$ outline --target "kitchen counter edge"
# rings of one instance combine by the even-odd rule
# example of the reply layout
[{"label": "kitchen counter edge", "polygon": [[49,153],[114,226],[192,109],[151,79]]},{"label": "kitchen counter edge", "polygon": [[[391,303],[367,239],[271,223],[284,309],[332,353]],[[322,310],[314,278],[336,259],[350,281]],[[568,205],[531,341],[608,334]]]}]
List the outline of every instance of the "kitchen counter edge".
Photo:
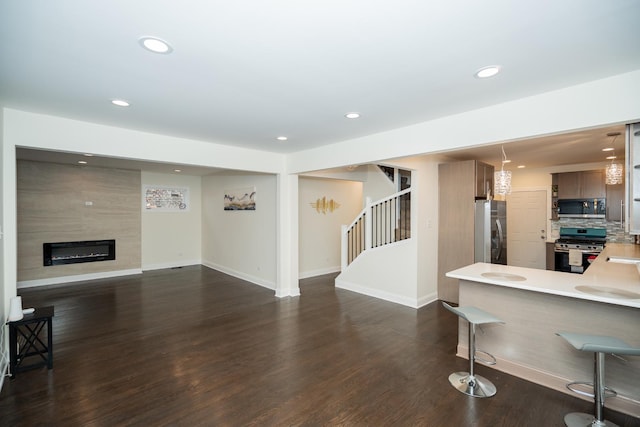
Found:
[{"label": "kitchen counter edge", "polygon": [[[604,249],[584,274],[577,274],[521,267],[484,263],[476,263],[446,273],[447,277],[511,288],[556,295],[611,304],[636,308],[640,308],[640,298],[634,299],[613,297],[583,292],[576,289],[577,286],[584,286],[617,290],[627,293],[631,292],[640,295],[640,273],[635,263],[615,263],[606,261],[611,257],[632,258],[640,259],[640,245],[617,243],[608,243]],[[482,276],[488,273],[489,277]]]}]

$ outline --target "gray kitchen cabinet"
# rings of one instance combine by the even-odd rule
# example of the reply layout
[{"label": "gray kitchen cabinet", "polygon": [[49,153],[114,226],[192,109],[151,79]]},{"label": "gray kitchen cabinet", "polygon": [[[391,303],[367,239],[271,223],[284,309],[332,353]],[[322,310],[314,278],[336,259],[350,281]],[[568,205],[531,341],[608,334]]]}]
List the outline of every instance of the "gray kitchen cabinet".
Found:
[{"label": "gray kitchen cabinet", "polygon": [[602,198],[606,198],[606,188],[603,170],[591,170],[589,171],[584,171],[560,173],[557,174],[558,194],[558,199],[571,199]]},{"label": "gray kitchen cabinet", "polygon": [[446,272],[474,263],[474,211],[476,198],[486,198],[487,186],[493,194],[493,166],[472,160],[439,164],[439,221],[438,252],[438,298],[449,302],[458,303],[458,280],[446,277]]},{"label": "gray kitchen cabinet", "polygon": [[603,170],[594,170],[590,171],[585,171],[581,172],[582,176],[582,187],[581,189],[583,198],[602,198],[606,197],[606,193],[605,176]]},{"label": "gray kitchen cabinet", "polygon": [[581,198],[580,172],[569,172],[565,173],[557,173],[558,191],[558,199],[577,199]]},{"label": "gray kitchen cabinet", "polygon": [[546,242],[546,270],[555,270],[555,242]]}]

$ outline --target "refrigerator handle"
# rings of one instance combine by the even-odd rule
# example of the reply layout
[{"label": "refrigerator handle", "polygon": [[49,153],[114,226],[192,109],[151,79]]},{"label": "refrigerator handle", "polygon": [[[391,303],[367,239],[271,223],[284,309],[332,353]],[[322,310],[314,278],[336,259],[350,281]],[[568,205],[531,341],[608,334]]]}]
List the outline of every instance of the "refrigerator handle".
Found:
[{"label": "refrigerator handle", "polygon": [[498,245],[496,254],[495,261],[498,261],[500,259],[501,253],[503,249],[503,237],[504,239],[501,223],[499,219],[496,219],[496,225],[498,233]]}]

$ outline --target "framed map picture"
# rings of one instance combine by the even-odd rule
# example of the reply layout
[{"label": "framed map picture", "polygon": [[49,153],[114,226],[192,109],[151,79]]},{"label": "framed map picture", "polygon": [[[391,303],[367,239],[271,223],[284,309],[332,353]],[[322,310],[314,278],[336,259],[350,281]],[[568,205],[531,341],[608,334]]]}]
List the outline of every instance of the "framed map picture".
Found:
[{"label": "framed map picture", "polygon": [[144,187],[143,200],[143,210],[149,212],[187,212],[189,209],[189,189],[187,188],[156,186],[150,185]]}]

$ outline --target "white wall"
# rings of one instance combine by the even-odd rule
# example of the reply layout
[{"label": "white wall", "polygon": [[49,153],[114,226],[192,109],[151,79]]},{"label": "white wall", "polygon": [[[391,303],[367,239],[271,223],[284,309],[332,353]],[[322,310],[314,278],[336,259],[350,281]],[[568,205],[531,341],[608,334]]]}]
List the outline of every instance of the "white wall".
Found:
[{"label": "white wall", "polygon": [[[141,180],[140,202],[142,206],[141,222],[142,250],[142,270],[149,270],[199,264],[201,263],[201,212],[202,208],[201,199],[201,177],[178,174],[167,174],[147,172],[142,171]],[[189,205],[185,211],[173,212],[161,212],[147,210],[142,202],[145,186],[157,186],[173,188],[187,188],[189,192]]]},{"label": "white wall", "polygon": [[188,165],[215,167],[238,170],[247,170],[270,173],[277,173],[284,170],[283,155],[275,153],[238,148],[213,141],[207,142],[167,136],[108,126],[5,108],[3,112],[5,121],[5,142],[11,146],[80,153],[90,152],[94,155]]},{"label": "white wall", "polygon": [[[7,278],[5,275],[5,250],[6,240],[2,232],[7,228],[4,219],[5,203],[4,174],[0,173],[0,276],[2,283],[2,287],[0,290],[0,319],[3,323],[0,327],[0,391],[2,388],[6,370],[9,363],[8,358],[9,353],[8,338],[8,327],[4,324],[9,310],[9,301],[10,297],[15,295],[16,291],[16,287],[7,286]],[[5,151],[4,138],[3,115],[0,114],[0,165],[4,170],[4,149]]]},{"label": "white wall", "polygon": [[437,244],[438,240],[438,193],[439,189],[438,170],[438,164],[442,162],[441,156],[433,155],[413,159],[405,164],[405,169],[412,169],[412,210],[413,232],[417,240],[417,286],[416,293],[418,306],[423,306],[437,299],[437,286],[438,278],[437,274],[438,262]]},{"label": "white wall", "polygon": [[417,239],[408,239],[400,242],[371,249],[360,254],[336,280],[336,287],[349,290],[411,307],[418,308],[418,301],[416,295],[417,269],[416,249]]},{"label": "white wall", "polygon": [[17,193],[16,178],[17,170],[16,165],[15,146],[12,142],[8,130],[8,120],[3,115],[2,122],[2,212],[1,216],[2,220],[2,253],[3,257],[2,266],[3,279],[4,313],[8,313],[10,298],[16,296],[17,292],[16,284],[17,280]]},{"label": "white wall", "polygon": [[[0,277],[4,283],[6,279],[4,274],[5,268],[5,261],[4,257],[5,247],[5,240],[3,235],[3,231],[5,227],[4,218],[4,184],[5,180],[2,173],[0,176]],[[0,319],[4,322],[6,313],[8,312],[8,300],[11,295],[7,295],[7,287],[0,289]],[[3,127],[4,120],[4,116],[0,113],[0,165],[3,165],[4,155],[4,125]],[[4,348],[4,342],[0,340],[0,352],[2,352]],[[4,373],[3,372],[0,368],[0,373]]]},{"label": "white wall", "polygon": [[[362,209],[362,182],[304,177],[300,177],[299,182],[299,272],[300,278],[308,277],[340,271],[341,265],[341,226],[350,224]],[[323,197],[337,202],[341,205],[335,211],[319,212],[310,205]]]},{"label": "white wall", "polygon": [[397,188],[396,183],[392,182],[378,166],[374,165],[366,165],[366,172],[367,170],[366,178],[363,189],[364,197],[370,197],[372,202],[382,199],[397,192]]},{"label": "white wall", "polygon": [[[272,289],[276,287],[277,256],[276,252],[277,226],[277,208],[276,175],[243,173],[224,173],[203,177],[202,182],[202,258],[203,264],[259,285]],[[224,211],[224,191],[247,187],[256,187],[256,211]]]}]

